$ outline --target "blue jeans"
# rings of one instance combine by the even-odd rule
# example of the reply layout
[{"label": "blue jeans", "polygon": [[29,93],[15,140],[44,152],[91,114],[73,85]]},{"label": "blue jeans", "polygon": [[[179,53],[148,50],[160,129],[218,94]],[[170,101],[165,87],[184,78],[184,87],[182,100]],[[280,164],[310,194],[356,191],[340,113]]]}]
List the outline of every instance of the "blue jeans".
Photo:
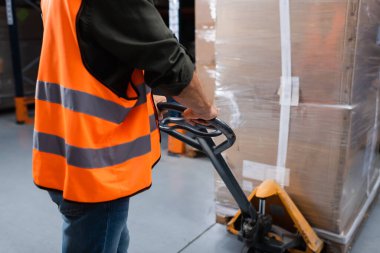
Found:
[{"label": "blue jeans", "polygon": [[129,198],[124,198],[112,201],[100,203],[79,203],[66,201],[62,197],[62,193],[54,191],[49,191],[50,197],[58,206],[63,218],[63,228],[62,253],[127,253],[129,242],[129,235],[127,227],[127,222],[129,203]]}]

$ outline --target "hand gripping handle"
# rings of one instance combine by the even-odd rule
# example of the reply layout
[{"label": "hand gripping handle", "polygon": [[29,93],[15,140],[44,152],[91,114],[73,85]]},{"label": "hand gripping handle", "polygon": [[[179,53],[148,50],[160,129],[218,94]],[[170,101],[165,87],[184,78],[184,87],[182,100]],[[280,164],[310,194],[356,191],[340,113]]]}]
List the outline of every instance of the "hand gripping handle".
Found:
[{"label": "hand gripping handle", "polygon": [[[212,147],[215,154],[219,154],[229,148],[235,143],[236,137],[232,129],[225,123],[219,119],[215,119],[204,122],[208,125],[202,125],[198,124],[194,126],[187,123],[183,117],[167,117],[160,121],[159,126],[160,130],[202,151],[203,149],[197,140],[197,138],[207,138],[216,137],[222,135],[226,136],[226,140],[220,144],[214,147]],[[181,105],[174,104],[170,103],[158,103],[157,108],[161,111],[169,110],[174,111],[180,112],[180,113],[184,112],[187,108]],[[194,135],[194,137],[190,137],[176,130],[178,129],[182,129],[186,130]]]}]

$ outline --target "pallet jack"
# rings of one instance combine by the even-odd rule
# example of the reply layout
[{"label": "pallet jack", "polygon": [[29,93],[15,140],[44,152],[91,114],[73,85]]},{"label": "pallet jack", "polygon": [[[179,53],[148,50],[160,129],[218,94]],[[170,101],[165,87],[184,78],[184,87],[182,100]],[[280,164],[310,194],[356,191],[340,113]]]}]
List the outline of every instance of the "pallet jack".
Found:
[{"label": "pallet jack", "polygon": [[[286,192],[274,180],[266,180],[252,192],[250,196],[247,198],[223,157],[221,153],[229,148],[234,144],[236,137],[232,129],[225,123],[219,119],[215,119],[207,122],[207,125],[190,125],[181,117],[166,117],[158,123],[160,130],[197,149],[206,154],[211,161],[217,172],[234,198],[240,209],[227,225],[227,230],[238,237],[245,245],[243,252],[250,253],[318,253],[322,251],[323,246],[323,242],[317,235],[308,223]],[[159,103],[157,106],[160,111],[173,111],[182,112],[187,109],[180,105],[168,103]],[[225,140],[217,146],[212,138],[224,136]],[[187,135],[177,130],[185,130],[191,134],[191,136]]]}]

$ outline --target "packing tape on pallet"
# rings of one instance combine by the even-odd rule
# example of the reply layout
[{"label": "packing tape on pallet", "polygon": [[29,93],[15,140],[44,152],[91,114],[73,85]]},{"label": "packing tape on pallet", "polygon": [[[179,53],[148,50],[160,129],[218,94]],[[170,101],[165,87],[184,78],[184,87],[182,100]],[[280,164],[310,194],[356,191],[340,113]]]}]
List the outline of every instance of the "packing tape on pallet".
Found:
[{"label": "packing tape on pallet", "polygon": [[[289,169],[281,168],[272,165],[245,160],[243,162],[243,168],[242,172],[243,178],[256,180],[260,181],[264,181],[268,179],[272,179],[278,181],[278,178],[281,178],[281,182],[282,180],[284,186],[289,186],[290,171]],[[248,183],[243,182],[243,186],[244,190],[248,190],[249,186]]]},{"label": "packing tape on pallet", "polygon": [[282,73],[280,91],[280,102],[281,108],[280,115],[279,138],[278,144],[277,161],[275,180],[283,187],[289,185],[289,181],[285,182],[287,173],[286,164],[290,126],[291,106],[294,105],[298,105],[299,99],[299,78],[295,77],[292,77],[291,68],[292,63],[291,54],[291,42],[290,19],[290,7],[289,0],[279,0],[280,8],[281,48],[282,69]]}]

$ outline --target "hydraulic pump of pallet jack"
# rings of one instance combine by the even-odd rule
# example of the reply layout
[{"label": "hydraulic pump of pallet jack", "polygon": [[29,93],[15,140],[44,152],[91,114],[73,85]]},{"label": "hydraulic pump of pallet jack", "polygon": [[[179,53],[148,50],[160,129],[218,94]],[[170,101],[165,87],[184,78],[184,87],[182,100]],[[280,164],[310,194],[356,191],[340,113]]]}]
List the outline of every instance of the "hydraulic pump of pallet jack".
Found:
[{"label": "hydraulic pump of pallet jack", "polygon": [[[191,125],[182,117],[165,117],[159,124],[160,130],[197,149],[207,155],[221,178],[232,195],[240,209],[227,225],[227,230],[236,236],[245,243],[245,247],[244,251],[248,253],[320,253],[323,247],[323,241],[319,238],[298,209],[284,189],[273,180],[266,180],[253,191],[248,198],[246,196],[223,157],[221,153],[231,147],[235,142],[236,136],[231,128],[225,123],[219,119],[214,119],[209,121],[204,125]],[[158,109],[162,111],[169,110],[177,111],[182,113],[186,108],[180,105],[168,103],[158,103]],[[217,145],[212,138],[224,136],[224,141]],[[190,134],[186,134],[178,129],[186,130]]]}]

